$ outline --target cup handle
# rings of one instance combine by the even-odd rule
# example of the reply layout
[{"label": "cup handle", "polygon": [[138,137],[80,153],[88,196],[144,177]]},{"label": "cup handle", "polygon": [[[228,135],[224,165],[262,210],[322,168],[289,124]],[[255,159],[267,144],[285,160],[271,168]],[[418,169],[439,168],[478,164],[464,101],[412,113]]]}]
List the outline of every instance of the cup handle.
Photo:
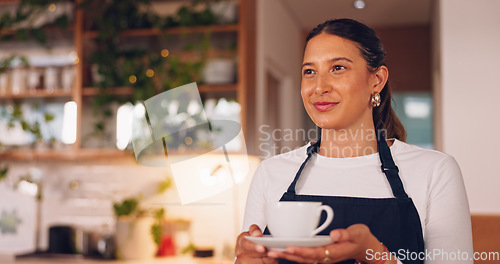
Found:
[{"label": "cup handle", "polygon": [[320,215],[323,210],[326,211],[327,215],[327,217],[323,224],[316,229],[312,232],[312,236],[314,236],[318,233],[322,231],[327,227],[329,226],[333,219],[334,213],[331,207],[327,205],[323,205],[319,207],[318,208],[318,212]]}]

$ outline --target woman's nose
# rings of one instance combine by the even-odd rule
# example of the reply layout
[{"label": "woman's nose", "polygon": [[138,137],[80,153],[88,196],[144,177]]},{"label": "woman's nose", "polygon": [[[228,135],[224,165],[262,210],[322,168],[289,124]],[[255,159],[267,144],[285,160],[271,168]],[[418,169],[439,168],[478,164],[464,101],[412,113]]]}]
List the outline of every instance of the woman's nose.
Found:
[{"label": "woman's nose", "polygon": [[323,76],[325,75],[318,74],[317,76],[317,80],[316,84],[315,93],[319,95],[322,94],[330,92],[333,89],[331,80],[329,80],[328,76]]}]

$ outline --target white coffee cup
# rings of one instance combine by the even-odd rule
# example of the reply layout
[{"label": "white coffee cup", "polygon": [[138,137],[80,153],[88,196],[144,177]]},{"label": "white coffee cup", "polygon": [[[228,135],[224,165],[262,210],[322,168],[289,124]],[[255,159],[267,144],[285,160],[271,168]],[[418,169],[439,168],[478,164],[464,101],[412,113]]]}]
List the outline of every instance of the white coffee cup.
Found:
[{"label": "white coffee cup", "polygon": [[[332,208],[319,202],[306,202],[287,201],[283,202],[271,203],[267,204],[266,212],[267,226],[270,232],[273,237],[288,238],[306,238],[315,236],[318,233],[324,230],[330,224],[333,219],[334,214]],[[319,222],[322,210],[327,213],[327,217],[324,223],[318,227]]]}]

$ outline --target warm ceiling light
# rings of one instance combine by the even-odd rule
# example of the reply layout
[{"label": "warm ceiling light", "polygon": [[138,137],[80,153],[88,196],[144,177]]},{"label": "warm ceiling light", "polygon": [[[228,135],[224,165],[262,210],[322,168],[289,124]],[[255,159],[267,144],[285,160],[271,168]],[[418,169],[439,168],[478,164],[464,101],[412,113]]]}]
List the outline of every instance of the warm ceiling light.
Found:
[{"label": "warm ceiling light", "polygon": [[358,0],[354,1],[354,7],[357,9],[364,9],[366,7],[366,3],[362,0]]},{"label": "warm ceiling light", "polygon": [[148,69],[146,72],[146,76],[151,78],[152,77],[154,76],[154,71],[152,69]]},{"label": "warm ceiling light", "polygon": [[48,10],[51,12],[55,12],[56,8],[56,4],[53,3],[49,5]]},{"label": "warm ceiling light", "polygon": [[129,78],[129,82],[133,84],[136,83],[137,79],[138,78],[134,75],[130,75]]},{"label": "warm ceiling light", "polygon": [[165,49],[164,48],[161,52],[161,56],[163,57],[167,57],[169,54],[169,50]]}]

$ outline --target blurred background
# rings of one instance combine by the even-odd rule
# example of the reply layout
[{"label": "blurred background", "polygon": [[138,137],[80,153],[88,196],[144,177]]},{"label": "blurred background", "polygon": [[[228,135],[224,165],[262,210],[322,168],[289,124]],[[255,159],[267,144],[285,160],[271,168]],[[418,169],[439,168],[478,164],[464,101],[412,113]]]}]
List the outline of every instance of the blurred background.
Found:
[{"label": "blurred background", "polygon": [[[500,171],[497,152],[500,148],[499,89],[496,67],[500,58],[500,19],[496,14],[500,4],[497,0],[328,0],[106,0],[44,1],[0,0],[0,256],[18,262],[27,258],[12,259],[14,255],[38,252],[37,257],[69,256],[86,259],[143,259],[154,256],[169,258],[180,263],[232,263],[235,238],[240,231],[248,185],[260,160],[301,146],[317,137],[317,131],[305,112],[300,97],[300,69],[306,34],[318,24],[332,18],[355,18],[374,28],[384,44],[394,98],[393,104],[408,133],[408,143],[445,152],[453,156],[461,166],[472,214],[475,251],[497,251],[500,246]],[[241,132],[226,149],[235,158],[230,165],[207,158],[200,166],[199,179],[212,191],[193,203],[184,204],[181,198],[191,191],[175,180],[169,167],[145,167],[134,161],[131,116],[141,110],[142,103],[154,95],[196,81],[207,119],[221,118],[241,123]],[[198,112],[196,106],[173,100],[163,106],[168,113],[167,124],[188,125],[193,121],[181,114]],[[145,231],[140,232],[150,244],[149,248],[118,242],[117,234],[133,233],[128,225],[144,220]],[[165,139],[176,146],[167,156],[187,155],[200,133]],[[75,243],[68,248],[61,247],[70,237]]]}]

